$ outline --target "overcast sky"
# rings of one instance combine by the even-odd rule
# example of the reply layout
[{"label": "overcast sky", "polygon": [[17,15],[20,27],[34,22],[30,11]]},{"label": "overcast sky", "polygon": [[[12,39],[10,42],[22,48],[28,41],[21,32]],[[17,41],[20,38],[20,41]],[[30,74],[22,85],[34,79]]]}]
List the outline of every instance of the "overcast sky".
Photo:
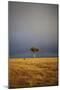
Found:
[{"label": "overcast sky", "polygon": [[[28,54],[27,53],[29,48],[31,48],[33,46],[40,48],[47,51],[48,53],[48,51],[55,52],[55,55],[57,55],[57,38],[58,40],[57,36],[58,28],[57,22],[57,18],[58,14],[57,16],[58,8],[57,10],[58,6],[56,5],[42,4],[38,3],[40,4],[32,3],[16,2],[9,2],[9,49],[10,57],[23,57],[22,53],[23,55],[24,53],[25,57],[28,57]],[[48,54],[47,55],[48,57]]]}]

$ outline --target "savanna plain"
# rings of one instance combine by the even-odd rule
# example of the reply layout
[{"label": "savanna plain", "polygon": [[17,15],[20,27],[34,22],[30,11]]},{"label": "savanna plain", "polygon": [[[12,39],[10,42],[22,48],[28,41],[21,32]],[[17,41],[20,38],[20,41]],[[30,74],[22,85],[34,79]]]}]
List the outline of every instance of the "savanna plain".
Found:
[{"label": "savanna plain", "polygon": [[19,88],[29,87],[33,87],[48,86],[53,86],[58,85],[58,61],[57,57],[50,57],[48,58],[9,58],[8,64],[9,64],[8,70],[9,72],[9,88],[18,88],[21,87]]}]

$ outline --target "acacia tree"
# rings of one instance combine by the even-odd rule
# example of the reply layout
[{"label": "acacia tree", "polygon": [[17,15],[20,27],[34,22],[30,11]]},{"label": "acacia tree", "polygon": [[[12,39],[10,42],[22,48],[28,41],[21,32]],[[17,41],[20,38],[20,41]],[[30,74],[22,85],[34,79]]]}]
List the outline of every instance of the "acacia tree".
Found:
[{"label": "acacia tree", "polygon": [[30,51],[34,52],[33,53],[33,57],[35,58],[36,56],[36,52],[40,51],[39,50],[38,48],[33,47],[29,49],[31,50]]}]

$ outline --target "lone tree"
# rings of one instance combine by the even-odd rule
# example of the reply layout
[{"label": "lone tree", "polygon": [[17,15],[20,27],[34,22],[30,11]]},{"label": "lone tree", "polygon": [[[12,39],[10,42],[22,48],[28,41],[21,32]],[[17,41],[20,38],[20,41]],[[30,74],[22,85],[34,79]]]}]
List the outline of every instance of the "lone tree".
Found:
[{"label": "lone tree", "polygon": [[33,57],[35,58],[36,56],[36,52],[40,51],[39,50],[38,48],[33,47],[29,49],[31,50],[30,51],[34,52],[33,53]]}]

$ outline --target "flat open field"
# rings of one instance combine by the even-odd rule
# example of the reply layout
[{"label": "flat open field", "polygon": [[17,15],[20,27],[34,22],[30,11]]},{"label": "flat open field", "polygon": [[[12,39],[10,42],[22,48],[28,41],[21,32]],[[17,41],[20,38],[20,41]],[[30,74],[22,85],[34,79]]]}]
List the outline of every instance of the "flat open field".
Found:
[{"label": "flat open field", "polygon": [[8,61],[9,65],[9,88],[12,88],[25,87],[40,86],[45,86],[58,85],[58,80],[57,76],[58,78],[57,71],[58,73],[58,69],[57,62],[58,64],[57,57],[53,58],[24,58],[26,59],[22,58],[10,58],[9,63]]}]

